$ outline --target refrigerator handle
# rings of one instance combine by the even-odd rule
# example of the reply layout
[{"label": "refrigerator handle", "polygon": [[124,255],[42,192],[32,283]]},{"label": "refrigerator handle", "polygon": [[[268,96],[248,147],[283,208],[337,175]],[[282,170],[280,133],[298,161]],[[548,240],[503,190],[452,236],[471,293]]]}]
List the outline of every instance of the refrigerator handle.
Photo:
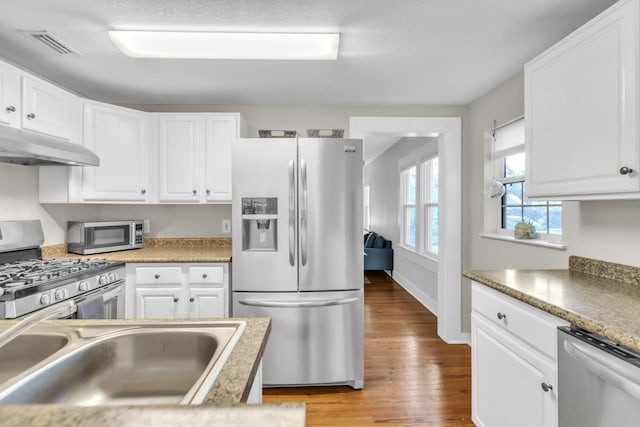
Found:
[{"label": "refrigerator handle", "polygon": [[301,186],[301,202],[300,211],[301,219],[300,217],[301,224],[300,228],[301,254],[301,262],[302,266],[305,266],[307,262],[308,238],[308,232],[307,228],[308,224],[307,195],[307,166],[306,162],[303,158],[300,162],[301,172],[301,176],[300,180]]},{"label": "refrigerator handle", "polygon": [[335,300],[322,300],[300,301],[274,301],[253,299],[239,300],[239,304],[248,306],[265,307],[324,307],[349,304],[358,301],[358,297],[353,297],[351,298],[347,298]]},{"label": "refrigerator handle", "polygon": [[295,244],[296,240],[295,231],[296,216],[295,205],[295,164],[294,160],[290,160],[289,165],[289,260],[291,266],[295,266]]}]

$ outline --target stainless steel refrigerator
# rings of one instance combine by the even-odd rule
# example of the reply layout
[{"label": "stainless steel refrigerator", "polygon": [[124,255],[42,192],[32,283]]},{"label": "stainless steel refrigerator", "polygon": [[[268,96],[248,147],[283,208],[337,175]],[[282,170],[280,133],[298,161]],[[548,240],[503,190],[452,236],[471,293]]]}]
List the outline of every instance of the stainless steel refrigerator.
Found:
[{"label": "stainless steel refrigerator", "polygon": [[363,243],[362,222],[363,156],[361,139],[269,138],[265,139],[240,139],[233,143],[233,248],[232,269],[233,317],[272,317],[272,329],[263,359],[263,382],[265,386],[293,386],[345,384],[357,389],[363,387]]}]

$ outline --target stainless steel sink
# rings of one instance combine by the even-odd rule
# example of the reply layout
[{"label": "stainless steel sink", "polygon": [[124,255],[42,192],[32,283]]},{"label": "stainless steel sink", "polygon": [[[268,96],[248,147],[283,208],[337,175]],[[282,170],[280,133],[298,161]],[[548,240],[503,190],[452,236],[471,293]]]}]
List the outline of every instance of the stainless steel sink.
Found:
[{"label": "stainless steel sink", "polygon": [[[203,402],[246,325],[244,321],[222,321],[212,324],[167,324],[134,326],[130,324],[109,329],[85,327],[69,333],[70,337],[56,356],[12,379],[0,386],[0,404],[65,404],[86,406],[98,405],[177,404],[197,404]],[[29,342],[15,340],[16,352],[19,346],[25,346]]]},{"label": "stainless steel sink", "polygon": [[0,348],[0,384],[30,368],[52,355],[64,347],[70,341],[65,335],[46,334],[26,334],[18,337],[4,346]]}]

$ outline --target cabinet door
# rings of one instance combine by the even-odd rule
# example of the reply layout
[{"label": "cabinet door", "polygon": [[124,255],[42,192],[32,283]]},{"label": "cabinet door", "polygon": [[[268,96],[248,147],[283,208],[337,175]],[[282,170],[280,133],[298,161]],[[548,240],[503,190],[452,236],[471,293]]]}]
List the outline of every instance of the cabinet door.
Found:
[{"label": "cabinet door", "polygon": [[20,106],[20,83],[18,70],[7,64],[0,62],[0,123],[14,127],[19,127],[21,111]]},{"label": "cabinet door", "polygon": [[136,317],[140,319],[172,319],[180,317],[180,304],[181,288],[136,288]]},{"label": "cabinet door", "polygon": [[76,109],[74,104],[79,104],[79,99],[70,93],[43,81],[27,75],[22,75],[22,127],[29,130],[65,139],[71,139],[72,134],[71,125],[71,116]]},{"label": "cabinet door", "polygon": [[231,180],[232,174],[232,160],[231,149],[232,143],[239,135],[239,117],[236,115],[208,115],[206,121],[206,181],[205,190],[206,200],[210,202],[231,202],[232,194]]},{"label": "cabinet door", "polygon": [[[638,48],[637,35],[639,20],[638,1],[619,2],[525,66],[526,179],[528,196],[579,199],[581,195],[590,195],[632,192],[640,192],[638,112]],[[629,174],[620,173],[623,166],[637,171]]]},{"label": "cabinet door", "polygon": [[96,153],[100,159],[100,165],[96,167],[83,167],[83,196],[84,200],[109,201],[147,201],[147,170],[148,158],[147,139],[148,117],[146,113],[110,106],[106,104],[87,102],[84,106],[84,142],[85,146]]},{"label": "cabinet door", "polygon": [[189,313],[191,318],[220,318],[225,317],[225,293],[223,288],[211,288],[191,287],[189,293]]},{"label": "cabinet door", "polygon": [[512,338],[498,333],[488,324],[473,316],[472,331],[472,372],[473,420],[479,427],[555,427],[557,423],[557,406],[554,389],[545,393],[542,388],[542,383],[555,384],[554,375],[547,374],[543,368],[522,357],[520,352],[515,349],[521,346]]},{"label": "cabinet door", "polygon": [[201,144],[201,119],[194,117],[179,117],[171,116],[159,116],[159,153],[160,165],[159,169],[160,187],[159,199],[163,202],[199,202],[200,196],[201,158],[200,154]]}]

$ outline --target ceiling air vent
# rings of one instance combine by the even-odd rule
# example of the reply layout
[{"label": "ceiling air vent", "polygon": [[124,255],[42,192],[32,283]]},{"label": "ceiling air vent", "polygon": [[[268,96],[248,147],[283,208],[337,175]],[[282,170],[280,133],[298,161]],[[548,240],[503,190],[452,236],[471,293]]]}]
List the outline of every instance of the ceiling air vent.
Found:
[{"label": "ceiling air vent", "polygon": [[40,42],[45,45],[49,48],[60,54],[69,55],[79,55],[80,53],[63,42],[52,34],[46,31],[24,31],[29,35],[35,40]]}]

